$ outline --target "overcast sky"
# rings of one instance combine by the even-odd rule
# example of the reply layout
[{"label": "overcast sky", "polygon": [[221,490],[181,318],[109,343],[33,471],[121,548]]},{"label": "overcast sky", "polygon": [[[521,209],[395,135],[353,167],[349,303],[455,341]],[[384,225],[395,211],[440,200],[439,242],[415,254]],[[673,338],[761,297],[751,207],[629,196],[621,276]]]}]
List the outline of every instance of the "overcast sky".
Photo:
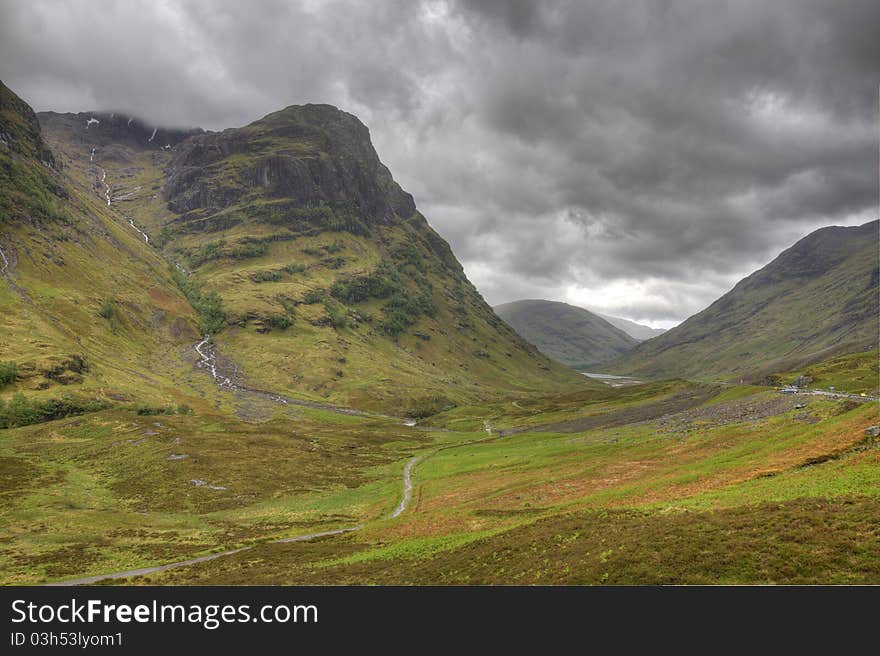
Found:
[{"label": "overcast sky", "polygon": [[289,104],[324,101],[354,113],[370,128],[377,152],[431,223],[450,243],[471,279],[491,304],[526,298],[557,299],[666,328],[698,311],[799,238],[822,225],[857,225],[876,218],[880,3],[875,0],[683,2],[642,1],[570,2],[261,1],[101,1],[0,0],[0,79],[39,110],[81,111],[105,109],[128,112],[162,125],[219,128],[242,125]]}]

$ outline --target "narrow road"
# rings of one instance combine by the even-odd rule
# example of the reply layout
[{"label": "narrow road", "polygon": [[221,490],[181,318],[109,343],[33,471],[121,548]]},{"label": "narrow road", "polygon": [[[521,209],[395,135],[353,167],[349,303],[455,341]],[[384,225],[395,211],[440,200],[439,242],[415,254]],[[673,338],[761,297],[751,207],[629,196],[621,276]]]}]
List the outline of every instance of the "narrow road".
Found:
[{"label": "narrow road", "polygon": [[[199,557],[160,565],[113,573],[86,577],[44,584],[51,587],[62,586],[90,585],[101,581],[122,579],[155,573],[208,561],[253,549],[255,545],[249,545]],[[403,487],[401,500],[397,507],[386,518],[395,519],[405,511],[411,502],[413,485],[412,476],[415,465],[427,458],[442,451],[503,438],[501,434],[493,434],[488,430],[489,436],[462,443],[442,446],[424,455],[411,457],[405,465],[402,477]],[[365,523],[358,525],[273,540],[268,543],[275,544],[301,542],[313,539],[359,531],[366,527]]]},{"label": "narrow road", "polygon": [[[48,587],[54,587],[88,585],[107,580],[116,580],[156,573],[209,561],[253,549],[255,545],[250,545],[189,559],[166,564],[80,578],[45,584]],[[412,483],[411,476],[413,467],[422,457],[417,455],[406,462],[403,474],[403,493],[400,503],[388,517],[390,519],[396,518],[405,511],[410,502],[412,490]],[[311,533],[269,541],[269,544],[278,544],[309,541],[317,538],[338,535],[362,530],[366,524],[359,524],[354,526]]]},{"label": "narrow road", "polygon": [[55,587],[89,585],[102,581],[120,579],[150,574],[168,570],[174,568],[205,562],[244,551],[253,548],[249,546],[208,555],[187,560],[158,566],[154,566],[114,573],[91,576],[59,582],[44,584],[48,587]]},{"label": "narrow road", "polygon": [[413,467],[422,459],[419,455],[410,459],[405,465],[403,473],[403,495],[399,504],[388,517],[394,519],[403,513],[410,501],[412,490],[412,484],[411,475]]},{"label": "narrow road", "polygon": [[794,394],[817,396],[822,396],[834,398],[838,398],[853,399],[863,401],[876,401],[880,400],[880,397],[841,392],[821,390],[816,389],[814,390],[804,390],[796,392]]},{"label": "narrow road", "polygon": [[[253,545],[228,550],[195,558],[159,565],[112,573],[79,578],[47,584],[49,586],[65,586],[88,585],[107,580],[115,580],[151,574],[208,561],[253,549]],[[252,391],[237,385],[229,378],[218,371],[216,354],[210,344],[208,335],[194,347],[201,359],[199,365],[209,370],[215,383],[220,387],[236,390]],[[404,512],[410,503],[413,488],[412,473],[414,466],[426,456],[416,456],[409,459],[404,468],[402,478],[402,497],[395,509],[388,515],[388,519],[395,519]],[[358,525],[273,540],[270,544],[301,542],[313,539],[358,531],[364,528],[365,524]],[[343,411],[347,414],[366,414],[353,409],[301,402],[303,405]],[[277,395],[270,395],[280,403],[297,402]]]}]

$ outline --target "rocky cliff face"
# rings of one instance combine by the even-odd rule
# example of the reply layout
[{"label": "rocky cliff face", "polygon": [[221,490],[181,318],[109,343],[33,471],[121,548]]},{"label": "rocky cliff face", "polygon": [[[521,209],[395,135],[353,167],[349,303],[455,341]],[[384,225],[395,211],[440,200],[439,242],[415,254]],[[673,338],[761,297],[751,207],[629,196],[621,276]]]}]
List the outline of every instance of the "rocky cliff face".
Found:
[{"label": "rocky cliff face", "polygon": [[381,163],[371,143],[368,129],[355,117],[328,105],[291,106],[242,128],[198,136],[186,142],[171,161],[168,180],[164,191],[170,210],[182,214],[202,209],[202,216],[218,212],[249,199],[289,199],[291,208],[329,207],[337,213],[350,214],[365,225],[390,222],[396,217],[410,217],[415,211],[414,199],[396,184],[387,168]]},{"label": "rocky cliff face", "polygon": [[56,166],[55,158],[52,152],[43,141],[37,116],[29,105],[21,99],[0,81],[0,148],[5,148],[20,155],[33,158],[50,166]]}]

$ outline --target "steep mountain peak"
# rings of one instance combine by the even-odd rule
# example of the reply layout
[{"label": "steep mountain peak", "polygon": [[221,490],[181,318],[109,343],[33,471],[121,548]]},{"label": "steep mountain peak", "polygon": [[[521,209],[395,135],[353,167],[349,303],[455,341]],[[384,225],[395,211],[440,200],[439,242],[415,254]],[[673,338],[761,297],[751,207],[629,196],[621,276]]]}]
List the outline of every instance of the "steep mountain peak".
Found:
[{"label": "steep mountain peak", "polygon": [[296,124],[319,126],[326,126],[335,124],[346,129],[363,131],[369,139],[369,130],[360,120],[357,116],[340,109],[333,105],[322,103],[291,104],[282,109],[272,112],[250,124],[250,125],[261,124],[269,125]]},{"label": "steep mountain peak", "polygon": [[268,115],[246,126],[198,136],[184,143],[171,162],[165,196],[172,211],[184,215],[183,222],[193,219],[203,222],[211,216],[236,206],[275,203],[271,211],[323,208],[319,213],[337,224],[363,231],[378,223],[390,223],[396,218],[408,219],[417,211],[412,196],[402,190],[382,163],[372,145],[368,128],[354,116],[329,105],[294,105]]}]

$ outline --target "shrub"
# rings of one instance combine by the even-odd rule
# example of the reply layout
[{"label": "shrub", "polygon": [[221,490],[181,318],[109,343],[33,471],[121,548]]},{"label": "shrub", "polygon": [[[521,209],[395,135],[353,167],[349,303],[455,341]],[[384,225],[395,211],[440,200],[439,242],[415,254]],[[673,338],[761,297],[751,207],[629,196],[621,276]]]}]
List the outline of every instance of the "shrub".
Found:
[{"label": "shrub", "polygon": [[174,414],[174,408],[162,406],[151,406],[136,404],[133,409],[138,416],[168,415]]},{"label": "shrub", "polygon": [[325,301],[324,306],[329,318],[330,322],[334,329],[341,330],[347,327],[348,323],[344,311],[334,306],[330,303]]},{"label": "shrub", "polygon": [[278,295],[276,299],[284,309],[287,314],[292,320],[296,315],[296,308],[297,302],[283,295]]},{"label": "shrub", "polygon": [[412,401],[406,412],[407,416],[415,419],[419,419],[431,416],[455,407],[454,403],[445,397],[438,395],[420,397]]},{"label": "shrub", "polygon": [[436,315],[436,308],[429,294],[424,292],[414,295],[404,292],[396,292],[382,309],[383,317],[380,327],[385,333],[393,337],[397,337],[418,320],[420,316],[425,315],[432,317]]},{"label": "shrub", "polygon": [[0,363],[0,387],[14,382],[17,376],[17,363],[11,361]]},{"label": "shrub", "polygon": [[157,248],[161,249],[171,241],[174,235],[173,230],[168,226],[163,227],[158,236],[155,240],[155,244],[154,244]]},{"label": "shrub", "polygon": [[265,325],[271,329],[279,329],[283,330],[291,326],[293,322],[290,317],[285,314],[279,314],[281,313],[267,316],[263,320],[264,325]]},{"label": "shrub", "polygon": [[283,267],[283,271],[287,273],[292,275],[302,273],[306,271],[306,266],[302,264],[296,263],[291,263]]},{"label": "shrub", "polygon": [[336,257],[328,258],[330,257],[321,259],[321,263],[329,268],[334,269],[338,269],[345,265],[346,261],[343,257]]},{"label": "shrub", "polygon": [[424,272],[426,268],[425,260],[422,250],[418,248],[415,244],[408,242],[399,245],[392,253],[394,259],[404,265],[411,265],[420,272]]},{"label": "shrub", "polygon": [[276,270],[264,270],[255,272],[250,275],[250,279],[254,282],[258,283],[265,282],[275,282],[281,280],[281,272]]},{"label": "shrub", "polygon": [[358,235],[367,235],[369,231],[364,221],[362,221],[354,210],[344,207],[338,207],[328,213],[325,213],[322,218],[323,227],[328,230],[340,232],[347,232]]},{"label": "shrub", "polygon": [[27,398],[21,393],[16,393],[8,403],[0,399],[0,428],[9,428],[43,422],[88,412],[92,412],[108,408],[110,404],[99,401],[68,397],[57,399],[36,400]]},{"label": "shrub", "polygon": [[340,240],[335,240],[332,244],[326,245],[322,247],[324,251],[328,254],[334,254],[339,252],[344,249],[344,245]]},{"label": "shrub", "polygon": [[260,240],[259,241],[247,242],[243,241],[228,251],[228,255],[235,259],[245,259],[263,256],[268,253],[269,242]]},{"label": "shrub", "polygon": [[348,304],[358,303],[371,299],[390,299],[382,309],[383,319],[380,325],[380,330],[393,337],[397,337],[424,315],[435,318],[437,310],[431,294],[431,286],[426,277],[416,274],[412,278],[418,287],[418,291],[414,292],[405,285],[398,270],[391,264],[384,262],[371,274],[339,280],[331,287],[330,293],[335,299]]},{"label": "shrub", "polygon": [[213,291],[203,294],[199,283],[182,272],[172,266],[170,267],[172,278],[200,317],[200,327],[203,333],[212,334],[220,330],[226,324],[226,316],[222,308],[222,301],[218,294]]},{"label": "shrub", "polygon": [[221,258],[224,254],[225,240],[219,240],[200,245],[193,249],[188,249],[185,253],[191,267],[197,267],[205,262]]},{"label": "shrub", "polygon": [[113,319],[116,312],[115,301],[113,298],[109,298],[104,301],[99,311],[99,315],[103,318],[109,320]]},{"label": "shrub", "polygon": [[337,281],[332,287],[330,292],[333,297],[345,303],[358,303],[372,298],[379,299],[387,298],[396,292],[405,293],[405,287],[396,269],[384,262],[371,274],[366,276],[359,276]]},{"label": "shrub", "polygon": [[303,298],[303,303],[309,305],[313,304],[318,303],[324,300],[325,294],[324,290],[320,289],[311,289],[306,292]]},{"label": "shrub", "polygon": [[0,197],[0,222],[18,217],[27,216],[32,219],[40,219],[68,223],[70,218],[62,200],[66,195],[62,188],[54,181],[46,168],[40,164],[12,157],[8,150],[4,148],[0,153],[0,187],[4,190]]},{"label": "shrub", "polygon": [[177,414],[184,415],[189,415],[193,414],[193,409],[189,405],[185,404],[178,405],[176,410]]}]

